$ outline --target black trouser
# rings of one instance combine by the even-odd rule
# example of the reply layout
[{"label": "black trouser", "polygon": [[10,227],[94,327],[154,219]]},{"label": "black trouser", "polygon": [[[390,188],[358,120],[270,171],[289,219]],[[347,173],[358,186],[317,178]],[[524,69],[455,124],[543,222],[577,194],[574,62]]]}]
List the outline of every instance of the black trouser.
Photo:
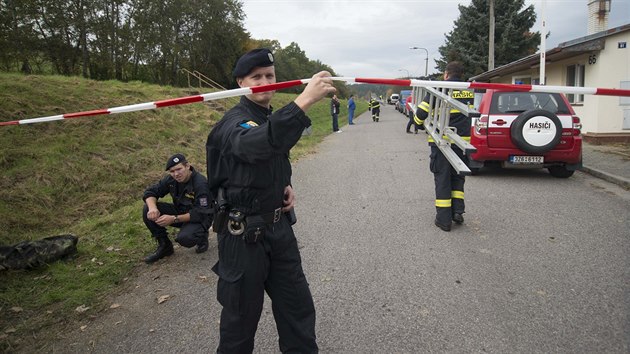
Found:
[{"label": "black trouser", "polygon": [[254,339],[263,306],[265,290],[272,301],[272,309],[279,336],[279,344],[281,352],[306,353],[318,353],[315,331],[315,310],[310,290],[302,268],[300,255],[295,236],[287,218],[283,215],[278,223],[267,225],[263,239],[255,243],[246,243],[241,236],[234,236],[226,232],[218,234],[218,248],[219,260],[212,270],[219,276],[217,288],[217,298],[222,307],[220,329],[220,341],[217,353],[253,353]]},{"label": "black trouser", "polygon": [[338,114],[332,114],[332,124],[333,132],[335,132],[339,130],[338,123]]},{"label": "black trouser", "polygon": [[418,131],[418,127],[415,123],[414,120],[414,116],[413,112],[410,111],[408,115],[409,116],[409,120],[406,128],[406,132],[410,132],[410,129],[413,124],[414,127],[414,132],[417,133]]},{"label": "black trouser", "polygon": [[[189,248],[202,243],[208,238],[208,232],[210,221],[202,223],[178,223],[170,225],[181,229],[175,239],[180,245]],[[161,226],[147,218],[148,207],[145,203],[143,210],[143,220],[145,224],[150,231],[153,237],[167,237],[168,235],[166,227]],[[158,202],[157,205],[160,214],[173,215],[183,214],[172,204],[168,203]]]},{"label": "black trouser", "polygon": [[[465,176],[457,174],[445,157],[435,144],[431,144],[430,165],[430,169],[434,176],[436,201],[435,199],[436,211],[436,220],[443,225],[450,225],[452,222],[452,215],[455,213],[463,214],[465,212],[464,191]],[[452,144],[451,146],[454,152],[461,158],[464,163],[467,163],[467,158],[460,148]]]}]

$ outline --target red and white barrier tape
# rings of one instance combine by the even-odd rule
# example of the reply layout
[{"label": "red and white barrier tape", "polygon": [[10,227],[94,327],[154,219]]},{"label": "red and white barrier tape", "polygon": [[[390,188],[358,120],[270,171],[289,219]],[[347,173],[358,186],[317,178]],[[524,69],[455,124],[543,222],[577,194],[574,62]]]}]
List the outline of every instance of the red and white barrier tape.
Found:
[{"label": "red and white barrier tape", "polygon": [[[2,122],[0,122],[0,126],[19,125],[54,121],[91,116],[132,112],[214,100],[282,89],[297,86],[308,83],[311,79],[301,79],[260,86],[241,88],[205,94],[123,106],[111,108],[87,111],[51,116]],[[332,80],[350,83],[380,84],[384,85],[462,89],[493,89],[532,92],[554,92],[558,93],[615,96],[625,96],[630,97],[630,90],[620,89],[557,86],[523,85],[471,82],[439,81],[370,78],[332,77]]]},{"label": "red and white barrier tape", "polygon": [[560,86],[527,85],[523,84],[509,84],[493,83],[471,82],[437,81],[416,80],[414,79],[407,80],[395,79],[349,78],[334,78],[349,82],[390,85],[399,86],[426,87],[462,89],[489,89],[506,90],[528,92],[549,92],[571,94],[603,95],[606,96],[630,96],[630,90],[624,89],[598,88],[582,87]]}]

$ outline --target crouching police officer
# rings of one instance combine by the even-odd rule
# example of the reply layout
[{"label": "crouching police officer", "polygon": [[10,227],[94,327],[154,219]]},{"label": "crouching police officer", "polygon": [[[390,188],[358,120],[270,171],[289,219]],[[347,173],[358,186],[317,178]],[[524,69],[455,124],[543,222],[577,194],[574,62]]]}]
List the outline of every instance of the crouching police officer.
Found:
[{"label": "crouching police officer", "polygon": [[[193,168],[182,154],[175,154],[169,158],[166,164],[166,170],[169,174],[156,184],[148,187],[142,196],[145,203],[143,210],[143,219],[145,224],[158,244],[157,250],[145,258],[145,262],[150,264],[162,258],[173,254],[173,246],[168,237],[166,226],[173,226],[181,229],[175,239],[181,245],[189,248],[196,245],[196,253],[206,252],[208,248],[208,231],[211,221],[212,210],[210,202],[207,179]],[[158,202],[158,199],[166,196],[167,194],[171,195],[173,203]]]},{"label": "crouching police officer", "polygon": [[[215,197],[217,208],[212,229],[217,232],[219,260],[212,270],[218,275],[217,300],[223,306],[220,323],[220,340],[217,353],[251,353],[266,291],[272,302],[272,308],[279,336],[279,347],[282,352],[313,353],[318,351],[315,332],[315,310],[310,290],[304,274],[296,238],[291,225],[295,222],[293,211],[295,197],[291,184],[291,166],[288,152],[298,142],[304,129],[312,124],[306,113],[310,106],[336,91],[328,72],[323,71],[314,75],[302,93],[292,102],[273,113],[270,103],[274,92],[260,92],[247,95],[220,120],[209,134],[206,146],[210,192]],[[276,83],[273,55],[268,49],[255,49],[243,55],[236,63],[233,73],[239,87],[252,87]]]}]

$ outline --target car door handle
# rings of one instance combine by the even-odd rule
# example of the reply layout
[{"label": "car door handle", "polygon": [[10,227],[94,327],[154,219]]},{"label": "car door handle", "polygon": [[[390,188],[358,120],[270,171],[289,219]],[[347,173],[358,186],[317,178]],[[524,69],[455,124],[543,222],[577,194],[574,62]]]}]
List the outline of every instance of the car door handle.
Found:
[{"label": "car door handle", "polygon": [[490,123],[501,126],[508,123],[509,122],[502,120],[504,119],[500,119],[493,121]]}]

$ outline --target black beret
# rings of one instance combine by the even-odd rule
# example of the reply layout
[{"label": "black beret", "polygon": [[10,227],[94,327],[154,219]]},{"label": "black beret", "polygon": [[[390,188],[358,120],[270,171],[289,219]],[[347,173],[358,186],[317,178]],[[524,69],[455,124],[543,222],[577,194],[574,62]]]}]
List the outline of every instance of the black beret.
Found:
[{"label": "black beret", "polygon": [[166,164],[166,169],[167,171],[174,166],[180,163],[186,163],[187,161],[184,155],[179,153],[174,155],[169,158]]},{"label": "black beret", "polygon": [[268,49],[264,48],[258,48],[250,51],[241,56],[237,62],[232,73],[234,78],[243,77],[250,73],[255,67],[266,67],[274,65],[274,60],[272,52]]}]

